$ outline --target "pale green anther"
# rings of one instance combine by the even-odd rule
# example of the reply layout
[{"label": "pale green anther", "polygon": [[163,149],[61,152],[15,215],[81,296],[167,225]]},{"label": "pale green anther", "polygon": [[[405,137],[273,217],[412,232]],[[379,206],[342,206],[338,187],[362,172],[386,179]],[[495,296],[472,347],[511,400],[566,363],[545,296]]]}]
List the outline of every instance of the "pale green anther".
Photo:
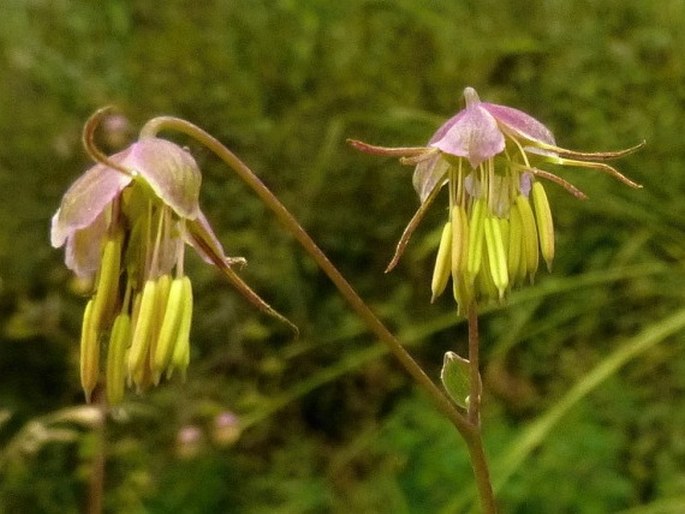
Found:
[{"label": "pale green anther", "polygon": [[533,212],[528,200],[525,196],[519,195],[516,199],[516,203],[520,214],[522,231],[523,249],[522,255],[524,258],[526,272],[532,279],[538,267],[539,262],[538,239],[536,224]]},{"label": "pale green anther", "polygon": [[154,357],[164,319],[170,291],[172,279],[170,274],[165,274],[157,278],[156,282],[155,303],[155,316],[150,328],[150,335],[149,333],[150,344],[149,348],[150,364],[152,367],[152,358]]},{"label": "pale green anther", "polygon": [[114,235],[108,237],[103,247],[101,264],[98,277],[92,310],[92,318],[96,331],[107,325],[113,315],[118,299],[119,280],[121,264],[121,256],[123,240],[123,234],[119,231]]},{"label": "pale green anther", "polygon": [[457,277],[453,276],[453,294],[454,298],[457,303],[457,313],[460,315],[466,315],[469,307],[474,298],[474,284],[472,280],[467,280],[463,274]]},{"label": "pale green anther", "polygon": [[431,301],[432,302],[443,293],[449,280],[451,269],[452,223],[450,220],[444,226],[442,232],[431,283],[432,296]]},{"label": "pale green anther", "polygon": [[515,203],[510,209],[509,228],[509,241],[507,259],[507,266],[510,278],[513,284],[517,284],[523,279],[525,272],[521,266],[522,256],[522,238],[523,236],[520,216],[518,207]]},{"label": "pale green anther", "polygon": [[99,368],[100,354],[99,335],[93,314],[95,300],[91,298],[88,302],[84,312],[80,344],[80,370],[81,384],[84,391],[87,403],[90,402],[92,392],[96,387],[99,376]]},{"label": "pale green anther", "polygon": [[144,379],[146,372],[147,359],[149,352],[151,327],[156,318],[156,281],[152,280],[147,280],[141,294],[140,305],[134,324],[132,340],[128,356],[128,374],[136,385],[140,387]]},{"label": "pale green anther", "polygon": [[451,269],[453,277],[461,274],[468,258],[468,220],[464,207],[459,205],[455,205],[452,210],[452,231],[451,254]]},{"label": "pale green anther", "polygon": [[506,255],[508,256],[509,250],[509,243],[510,239],[509,235],[510,229],[510,222],[508,218],[496,218],[499,224],[502,235],[502,239]]},{"label": "pale green anther", "polygon": [[507,258],[502,234],[500,225],[498,221],[495,217],[489,216],[484,219],[484,228],[489,270],[492,280],[499,293],[499,298],[502,299],[509,284],[509,278],[507,264]]},{"label": "pale green anther", "polygon": [[147,229],[149,222],[146,215],[135,219],[129,235],[127,247],[124,258],[129,281],[134,288],[140,287],[143,277],[143,272],[146,268],[145,263],[146,258],[145,251],[146,246],[145,242],[147,235]]},{"label": "pale green anther", "polygon": [[471,217],[469,225],[468,259],[466,270],[469,277],[473,281],[481,268],[482,263],[484,236],[484,222],[487,212],[487,206],[485,200],[479,198],[476,199],[472,208]]},{"label": "pale green anther", "polygon": [[183,309],[176,340],[174,346],[171,362],[167,370],[167,377],[170,377],[175,368],[180,370],[183,380],[185,380],[186,370],[189,364],[190,356],[190,333],[192,317],[193,302],[192,285],[188,276],[183,277],[182,299]]},{"label": "pale green anther", "polygon": [[169,292],[163,319],[160,330],[152,362],[153,380],[157,384],[162,373],[167,367],[171,359],[176,342],[178,337],[181,320],[185,309],[184,294],[184,278],[177,278],[172,281]]},{"label": "pale green anther", "polygon": [[119,314],[114,321],[110,337],[107,358],[106,385],[106,394],[109,405],[117,405],[123,400],[126,382],[127,371],[126,356],[127,349],[131,340],[131,323],[129,314]]},{"label": "pale green anther", "polygon": [[[487,302],[487,301],[496,300],[499,298],[499,290],[495,284],[488,265],[486,266],[482,266],[475,280],[476,294],[477,298]],[[486,243],[483,246],[483,260],[485,263],[489,263],[489,251]]]},{"label": "pale green anther", "polygon": [[531,194],[535,211],[535,216],[537,223],[541,253],[547,265],[548,270],[551,270],[552,263],[555,251],[554,230],[553,220],[551,211],[546,193],[542,184],[536,181],[532,186]]},{"label": "pale green anther", "polygon": [[[469,249],[468,243],[470,231],[468,215],[463,205],[453,207],[453,223],[456,224],[458,219],[461,228],[459,232],[462,242],[460,245],[461,255],[457,266],[453,258],[452,271],[453,295],[458,305],[458,314],[465,314],[467,309],[473,298],[473,277],[467,279],[466,274],[466,270],[468,261]],[[455,246],[453,242],[453,252]]]}]

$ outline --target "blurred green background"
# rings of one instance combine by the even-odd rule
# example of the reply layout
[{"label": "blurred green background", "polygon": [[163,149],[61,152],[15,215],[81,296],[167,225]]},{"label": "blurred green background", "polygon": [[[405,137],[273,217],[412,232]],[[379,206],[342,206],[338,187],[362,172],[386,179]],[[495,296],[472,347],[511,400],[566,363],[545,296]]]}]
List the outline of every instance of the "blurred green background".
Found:
[{"label": "blurred green background", "polygon": [[104,511],[134,513],[472,513],[473,481],[462,441],[337,296],[335,290],[253,195],[205,150],[186,141],[204,170],[202,205],[229,253],[250,260],[242,275],[262,296],[301,327],[301,338],[293,340],[287,328],[255,311],[211,269],[192,257],[189,268],[196,294],[192,360],[186,384],[174,380],[140,398],[133,393],[104,431],[92,428],[79,386],[77,348],[84,297],[48,240],[49,221],[68,185],[90,165],[80,146],[80,126],[97,107],[114,103],[131,123],[124,145],[148,117],[172,113],[204,127],[242,157],[282,199],[364,297],[437,379],[444,351],[464,349],[465,332],[448,297],[429,305],[432,253],[444,212],[435,207],[415,236],[400,266],[391,275],[382,274],[400,233],[417,206],[408,169],[392,161],[357,154],[344,143],[347,136],[387,145],[423,145],[441,122],[460,108],[463,87],[473,85],[484,100],[516,106],[548,124],[562,146],[590,151],[622,148],[647,139],[647,147],[617,166],[646,187],[636,192],[599,173],[565,168],[559,172],[591,196],[582,203],[552,184],[547,188],[557,225],[557,257],[552,274],[541,273],[535,285],[512,295],[509,306],[489,311],[482,319],[485,438],[502,513],[685,513],[685,236],[685,58],[685,3],[681,0],[528,0],[344,0],[105,1],[3,0],[0,25],[0,513],[87,513],[99,457],[105,454]]}]

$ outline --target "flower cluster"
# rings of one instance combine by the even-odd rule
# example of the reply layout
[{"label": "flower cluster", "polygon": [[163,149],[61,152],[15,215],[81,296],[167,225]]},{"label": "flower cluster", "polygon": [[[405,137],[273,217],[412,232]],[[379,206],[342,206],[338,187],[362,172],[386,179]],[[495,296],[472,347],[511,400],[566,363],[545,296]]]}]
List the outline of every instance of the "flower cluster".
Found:
[{"label": "flower cluster", "polygon": [[[110,157],[103,156],[91,143],[99,112],[85,125],[84,140],[86,148],[97,163],[83,174],[68,190],[52,220],[51,241],[54,247],[66,246],[66,263],[77,275],[94,281],[95,290],[85,309],[81,338],[80,369],[82,386],[88,401],[100,378],[101,354],[106,354],[106,395],[110,405],[121,402],[127,384],[141,391],[158,382],[164,373],[168,377],[178,370],[184,377],[190,356],[189,338],[193,300],[191,282],[184,272],[184,251],[186,243],[192,246],[204,260],[229,273],[231,264],[244,263],[244,259],[228,258],[199,207],[201,176],[198,166],[188,151],[171,142],[155,137],[143,137],[124,150]],[[260,299],[235,276],[229,275],[254,303],[264,306]]]},{"label": "flower cluster", "polygon": [[578,198],[586,198],[583,193],[557,175],[539,168],[539,162],[598,169],[610,174],[632,187],[640,187],[603,161],[620,157],[634,151],[642,145],[616,152],[594,153],[575,152],[558,147],[550,130],[537,120],[517,109],[481,101],[473,87],[464,90],[465,108],[441,126],[425,147],[389,148],[374,146],[358,141],[349,141],[357,149],[371,154],[400,157],[403,164],[416,165],[413,177],[413,184],[422,204],[405,230],[387,271],[395,266],[414,230],[441,188],[446,185],[449,193],[449,215],[441,234],[431,286],[433,300],[443,293],[451,278],[454,297],[462,313],[474,302],[501,300],[511,288],[533,278],[541,257],[550,268],[554,255],[554,227],[550,208],[543,185],[538,179],[543,178],[559,184]]}]

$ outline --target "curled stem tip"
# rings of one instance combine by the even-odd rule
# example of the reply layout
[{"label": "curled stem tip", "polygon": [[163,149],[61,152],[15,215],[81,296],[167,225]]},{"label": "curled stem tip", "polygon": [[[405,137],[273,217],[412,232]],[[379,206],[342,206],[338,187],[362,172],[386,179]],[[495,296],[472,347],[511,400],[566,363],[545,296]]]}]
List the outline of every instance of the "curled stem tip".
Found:
[{"label": "curled stem tip", "polygon": [[109,105],[98,109],[90,116],[83,127],[82,136],[82,143],[87,154],[96,162],[117,170],[128,176],[135,174],[112,160],[96,146],[94,139],[95,131],[104,117],[116,109],[113,105]]}]

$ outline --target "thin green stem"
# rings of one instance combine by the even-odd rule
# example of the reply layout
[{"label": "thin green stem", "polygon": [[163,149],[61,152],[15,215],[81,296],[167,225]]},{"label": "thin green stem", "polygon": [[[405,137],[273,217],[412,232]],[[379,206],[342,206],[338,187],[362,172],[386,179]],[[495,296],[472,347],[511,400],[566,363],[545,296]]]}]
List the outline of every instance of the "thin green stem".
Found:
[{"label": "thin green stem", "polygon": [[497,510],[487,461],[483,445],[480,420],[480,413],[482,386],[479,365],[479,338],[477,305],[475,301],[469,305],[467,312],[469,359],[469,367],[470,371],[469,382],[470,387],[467,417],[469,422],[474,428],[475,435],[472,440],[466,440],[480,500],[482,513],[495,514]]},{"label": "thin green stem", "polygon": [[481,388],[480,368],[479,359],[479,342],[478,319],[477,308],[475,302],[472,302],[467,310],[469,366],[470,372],[469,382],[470,386],[468,412],[468,419],[471,424],[478,427],[480,426],[480,410]]},{"label": "thin green stem", "polygon": [[475,477],[482,514],[497,514],[497,508],[494,495],[487,461],[482,440],[480,429],[476,429],[473,439],[466,439],[466,441],[470,457],[471,466]]},{"label": "thin green stem", "polygon": [[[367,305],[301,226],[291,213],[251,170],[242,161],[215,138],[198,127],[182,119],[171,117],[158,117],[147,122],[140,132],[140,138],[153,137],[162,130],[175,130],[194,138],[213,152],[239,176],[274,213],[286,230],[290,232],[326,274],[350,306],[397,359],[409,374],[429,396],[440,411],[451,421],[468,445],[477,482],[484,514],[495,514],[494,503],[482,445],[482,441],[479,427],[468,420],[430,378],[396,338],[385,326]],[[491,498],[481,498],[488,491]],[[487,489],[483,484],[487,480]]]},{"label": "thin green stem", "polygon": [[95,393],[96,397],[94,401],[97,405],[100,412],[100,418],[93,430],[96,442],[94,446],[94,454],[90,463],[91,467],[88,483],[88,493],[86,510],[87,514],[102,514],[103,510],[104,490],[106,467],[106,424],[107,420],[106,411],[107,407],[105,397],[101,389],[96,389]]}]

